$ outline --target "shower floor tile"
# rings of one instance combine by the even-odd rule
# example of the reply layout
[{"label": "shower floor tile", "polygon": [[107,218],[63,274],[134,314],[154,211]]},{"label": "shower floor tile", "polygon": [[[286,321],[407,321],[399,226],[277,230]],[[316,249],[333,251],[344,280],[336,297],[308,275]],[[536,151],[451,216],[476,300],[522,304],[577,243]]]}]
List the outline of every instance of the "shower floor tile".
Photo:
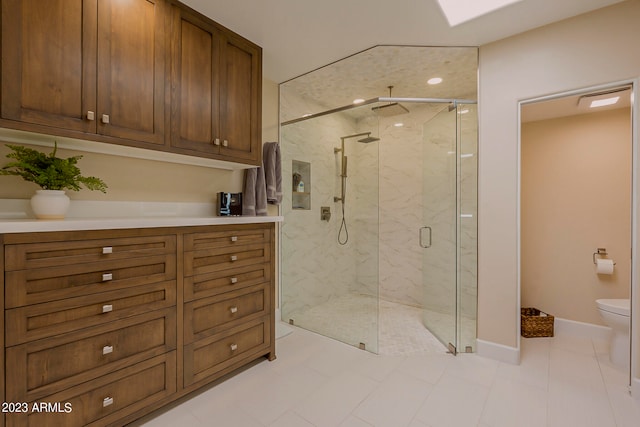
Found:
[{"label": "shower floor tile", "polygon": [[[423,310],[419,308],[382,300],[372,296],[356,294],[349,294],[330,300],[305,311],[292,314],[289,318],[294,319],[295,325],[355,346],[364,343],[367,350],[383,355],[402,355],[426,353],[443,353],[447,351],[444,345],[424,327],[421,318]],[[376,326],[379,318],[379,331]]]}]

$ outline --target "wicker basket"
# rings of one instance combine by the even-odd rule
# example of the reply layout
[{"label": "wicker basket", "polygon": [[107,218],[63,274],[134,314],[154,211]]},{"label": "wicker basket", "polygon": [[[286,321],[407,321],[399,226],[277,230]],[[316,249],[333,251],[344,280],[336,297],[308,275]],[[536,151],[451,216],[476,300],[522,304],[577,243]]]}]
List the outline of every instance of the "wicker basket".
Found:
[{"label": "wicker basket", "polygon": [[521,335],[526,338],[533,337],[554,337],[554,317],[535,308],[521,308]]}]

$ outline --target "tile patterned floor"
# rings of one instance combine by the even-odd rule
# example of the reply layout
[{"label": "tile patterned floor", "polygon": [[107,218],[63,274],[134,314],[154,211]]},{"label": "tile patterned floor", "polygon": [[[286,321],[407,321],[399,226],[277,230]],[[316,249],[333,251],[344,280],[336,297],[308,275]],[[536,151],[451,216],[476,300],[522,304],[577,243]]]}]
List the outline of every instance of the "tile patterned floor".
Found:
[{"label": "tile patterned floor", "polygon": [[[395,355],[425,353],[441,353],[446,352],[445,346],[424,327],[422,323],[423,309],[378,299],[372,296],[356,294],[348,294],[330,300],[303,312],[295,313],[291,315],[296,325],[336,339],[354,346],[364,343],[369,351],[383,355]],[[446,320],[441,318],[440,323]]]},{"label": "tile patterned floor", "polygon": [[613,368],[608,360],[606,343],[568,336],[522,339],[522,363],[518,365],[505,364],[472,354],[462,354],[456,357],[444,354],[375,355],[299,328],[294,328],[294,332],[277,341],[277,359],[272,362],[263,361],[169,410],[135,423],[147,427],[181,426],[198,427],[210,426],[221,427],[368,427],[372,426],[413,427],[585,427],[637,427],[640,423],[640,406],[629,396],[625,375]]}]

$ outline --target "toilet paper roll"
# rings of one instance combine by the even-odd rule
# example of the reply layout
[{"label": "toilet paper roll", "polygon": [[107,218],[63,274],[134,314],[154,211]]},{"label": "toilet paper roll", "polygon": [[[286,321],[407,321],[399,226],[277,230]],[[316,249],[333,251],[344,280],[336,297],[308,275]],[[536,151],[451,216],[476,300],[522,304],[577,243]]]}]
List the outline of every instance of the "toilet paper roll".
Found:
[{"label": "toilet paper roll", "polygon": [[596,262],[596,270],[597,274],[602,274],[609,275],[613,274],[614,268],[614,264],[613,260],[609,259],[597,259]]}]

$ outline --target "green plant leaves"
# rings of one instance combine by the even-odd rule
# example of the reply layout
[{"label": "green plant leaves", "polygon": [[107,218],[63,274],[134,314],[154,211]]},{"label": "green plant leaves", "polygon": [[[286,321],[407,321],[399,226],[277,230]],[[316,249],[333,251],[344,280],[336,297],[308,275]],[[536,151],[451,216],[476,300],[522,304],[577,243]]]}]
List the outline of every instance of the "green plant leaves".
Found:
[{"label": "green plant leaves", "polygon": [[96,190],[106,193],[107,184],[99,178],[91,176],[87,177],[82,176],[80,170],[77,165],[78,161],[83,156],[75,156],[64,159],[56,157],[57,143],[55,143],[53,152],[47,154],[26,147],[6,144],[13,151],[5,157],[16,160],[0,168],[0,175],[8,175],[21,176],[25,181],[33,182],[45,190],[68,190],[79,191],[82,185],[90,190]]}]

